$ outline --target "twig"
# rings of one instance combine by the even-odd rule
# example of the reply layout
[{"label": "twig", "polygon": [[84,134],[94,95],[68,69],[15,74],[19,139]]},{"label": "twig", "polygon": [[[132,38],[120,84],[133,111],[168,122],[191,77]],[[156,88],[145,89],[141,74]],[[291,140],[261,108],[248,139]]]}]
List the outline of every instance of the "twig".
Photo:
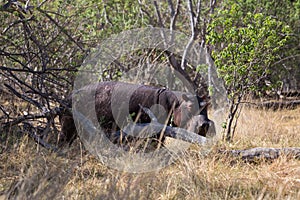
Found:
[{"label": "twig", "polygon": [[[9,118],[9,113],[5,111],[5,110],[2,105],[0,105],[0,109],[4,114],[7,118],[8,120]],[[2,117],[1,116],[1,118],[2,118]]]},{"label": "twig", "polygon": [[43,106],[38,102],[30,98],[25,95],[23,95],[18,92],[13,88],[7,84],[5,83],[3,84],[14,94],[18,97],[36,106],[41,110],[43,110]]},{"label": "twig", "polygon": [[140,8],[141,14],[144,13],[145,13],[149,20],[149,24],[153,24],[153,18],[147,10],[142,7],[146,5],[144,4],[143,4],[141,0],[138,0],[138,1]]},{"label": "twig", "polygon": [[34,115],[26,115],[18,117],[12,121],[5,123],[4,124],[3,128],[4,126],[4,128],[16,125],[26,120],[30,120],[37,119],[45,118],[47,117],[43,114],[38,114]]},{"label": "twig", "polygon": [[76,41],[75,40],[70,34],[69,36],[69,33],[54,20],[47,12],[38,7],[37,10],[44,14],[45,14],[46,17],[51,21],[60,29],[61,29],[62,32],[74,43],[84,52],[85,52],[85,51],[81,45]]},{"label": "twig", "polygon": [[[34,128],[30,123],[24,122],[23,122],[24,128],[25,129],[24,132],[26,133],[37,142],[37,143],[45,148],[54,152],[57,152],[58,150],[58,148],[53,146],[50,144],[46,142],[38,136],[36,128]],[[47,131],[49,132],[49,128]]]},{"label": "twig", "polygon": [[48,94],[43,93],[37,90],[25,82],[21,80],[13,73],[11,72],[13,71],[8,70],[9,74],[21,85],[24,85],[25,86],[36,93],[37,95],[38,93],[41,97],[48,98]]},{"label": "twig", "polygon": [[172,36],[173,36],[172,32],[174,32],[172,31],[176,29],[175,28],[176,20],[179,14],[179,9],[181,4],[181,0],[177,0],[176,8],[175,10],[173,4],[171,0],[168,0],[169,7],[171,15],[170,29],[171,31]]},{"label": "twig", "polygon": [[[160,10],[158,6],[157,1],[153,1],[153,2],[155,9],[159,24],[160,27],[163,28],[164,28],[164,23],[163,25],[162,18],[160,12]],[[166,37],[162,37],[165,39],[166,39]]]}]

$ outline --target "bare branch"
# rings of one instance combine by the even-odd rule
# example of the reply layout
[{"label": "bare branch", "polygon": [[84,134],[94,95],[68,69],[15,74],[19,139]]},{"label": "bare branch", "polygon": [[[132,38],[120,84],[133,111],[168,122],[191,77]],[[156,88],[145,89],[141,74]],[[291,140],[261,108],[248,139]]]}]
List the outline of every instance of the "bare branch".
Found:
[{"label": "bare branch", "polygon": [[5,123],[4,124],[3,128],[4,126],[4,128],[14,126],[20,123],[25,121],[26,120],[30,120],[39,119],[46,118],[44,114],[38,114],[32,115],[31,114],[27,115],[21,116],[17,118],[12,121]]},{"label": "bare branch", "polygon": [[194,17],[195,17],[193,12],[194,12],[193,8],[193,4],[191,0],[187,0],[188,12],[189,12],[190,22],[190,26],[193,37],[195,34],[195,24]]},{"label": "bare branch", "polygon": [[[193,4],[191,0],[187,0],[187,4],[190,18],[190,20],[191,36],[186,47],[183,53],[181,61],[181,68],[184,69],[186,64],[186,58],[188,53],[194,42],[194,41],[199,33],[199,29],[198,31],[197,28],[194,17],[198,17],[199,18],[200,16],[201,0],[198,0],[197,9],[197,11],[196,16],[195,16],[193,8]],[[196,21],[197,23],[197,20]]]},{"label": "bare branch", "polygon": [[[7,119],[9,119],[9,113],[5,111],[5,110],[1,104],[0,106],[0,110],[3,112]],[[3,118],[5,117],[1,117],[0,119]]]},{"label": "bare branch", "polygon": [[76,41],[75,40],[68,32],[53,19],[48,13],[40,8],[37,8],[37,10],[44,14],[45,14],[45,16],[57,26],[69,39],[71,41],[77,45],[83,52],[85,52],[84,48]]},{"label": "bare branch", "polygon": [[171,32],[171,34],[174,29],[175,31],[175,27],[177,16],[179,15],[179,11],[181,4],[181,0],[177,0],[176,6],[175,10],[172,2],[172,0],[168,0],[169,7],[171,16],[170,28]]},{"label": "bare branch", "polygon": [[15,90],[15,89],[10,86],[6,84],[4,84],[13,94],[22,99],[34,105],[40,109],[41,110],[43,110],[43,106],[38,102],[22,94],[21,94]]},{"label": "bare branch", "polygon": [[295,58],[300,57],[300,54],[295,54],[297,55],[286,56],[288,57],[283,58],[278,61],[272,64],[274,65],[278,64],[284,61],[292,59],[297,59]]},{"label": "bare branch", "polygon": [[9,70],[8,69],[9,74],[20,84],[25,86],[36,93],[37,94],[38,94],[42,97],[47,98],[48,96],[48,94],[45,94],[32,87],[23,81],[21,80],[14,74]]},{"label": "bare branch", "polygon": [[107,23],[113,26],[113,25],[110,19],[109,18],[108,14],[107,13],[107,6],[105,3],[104,8],[104,10],[103,10],[106,23]]},{"label": "bare branch", "polygon": [[149,12],[145,9],[142,7],[145,7],[145,4],[142,3],[141,0],[138,0],[139,6],[140,6],[140,10],[141,12],[146,14],[150,21],[150,24],[153,24],[152,19],[153,18]]},{"label": "bare branch", "polygon": [[202,1],[200,0],[198,0],[196,8],[195,25],[196,27],[200,22],[201,11],[201,7],[202,3],[201,5]]},{"label": "bare branch", "polygon": [[153,1],[153,2],[155,9],[159,24],[160,27],[163,28],[164,28],[164,23],[163,25],[162,18],[160,12],[159,5],[158,7],[157,1]]},{"label": "bare branch", "polygon": [[28,22],[34,19],[34,18],[32,15],[31,17],[27,19],[23,19],[17,20],[7,26],[2,32],[3,35],[7,33],[6,32],[10,30],[11,28],[20,23]]},{"label": "bare branch", "polygon": [[[46,142],[40,137],[39,137],[37,132],[37,128],[36,128],[32,125],[29,123],[23,122],[24,132],[30,136],[30,137],[34,139],[36,143],[37,143],[45,148],[54,152],[57,152],[58,150],[58,148]],[[49,133],[49,130],[42,130],[44,131],[48,131]]]}]

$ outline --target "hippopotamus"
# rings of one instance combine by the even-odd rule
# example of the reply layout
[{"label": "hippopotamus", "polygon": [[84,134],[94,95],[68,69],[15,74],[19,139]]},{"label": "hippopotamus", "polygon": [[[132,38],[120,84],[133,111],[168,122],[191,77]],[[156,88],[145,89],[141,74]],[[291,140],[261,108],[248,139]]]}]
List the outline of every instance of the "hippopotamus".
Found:
[{"label": "hippopotamus", "polygon": [[[121,125],[126,124],[129,116],[133,120],[142,123],[147,123],[151,121],[147,114],[143,113],[141,106],[151,109],[154,114],[158,119],[159,123],[185,128],[189,128],[194,130],[191,126],[197,126],[197,130],[201,130],[201,134],[204,135],[210,125],[210,121],[207,115],[207,102],[202,98],[200,96],[188,94],[183,92],[174,92],[165,88],[144,85],[140,85],[128,83],[111,81],[107,81],[85,86],[78,91],[74,91],[66,100],[70,107],[73,95],[76,93],[94,91],[94,96],[95,106],[95,110],[99,123],[101,120],[101,127],[108,131],[113,131],[113,128],[122,129]],[[65,113],[60,115],[61,133],[63,140],[71,144],[76,135],[76,128],[71,113]],[[194,117],[192,116],[200,116],[201,120],[201,123],[195,124],[187,122]],[[88,103],[90,99],[84,99],[84,104]]]},{"label": "hippopotamus", "polygon": [[186,128],[188,131],[196,133],[202,136],[207,137],[207,136],[212,137],[216,135],[215,125],[213,121],[210,120],[203,115],[194,115],[196,116],[192,116],[190,120],[187,123]]}]

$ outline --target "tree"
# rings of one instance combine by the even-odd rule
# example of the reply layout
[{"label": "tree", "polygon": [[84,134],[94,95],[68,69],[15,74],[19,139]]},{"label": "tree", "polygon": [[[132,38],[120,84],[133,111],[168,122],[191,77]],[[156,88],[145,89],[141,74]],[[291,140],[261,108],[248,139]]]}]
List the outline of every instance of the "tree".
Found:
[{"label": "tree", "polygon": [[[212,53],[218,72],[219,76],[223,78],[226,86],[228,98],[230,99],[229,111],[225,129],[225,139],[228,141],[232,140],[234,133],[240,107],[240,104],[245,96],[251,92],[258,94],[270,88],[264,83],[272,72],[271,72],[273,64],[280,59],[280,53],[283,47],[287,44],[290,39],[291,30],[287,23],[268,13],[260,11],[256,4],[256,1],[233,1],[229,0],[223,2],[222,6],[217,9],[213,17],[213,21],[209,25],[209,30],[208,39],[210,44],[214,45],[214,49]],[[272,86],[278,83],[274,82]]]}]

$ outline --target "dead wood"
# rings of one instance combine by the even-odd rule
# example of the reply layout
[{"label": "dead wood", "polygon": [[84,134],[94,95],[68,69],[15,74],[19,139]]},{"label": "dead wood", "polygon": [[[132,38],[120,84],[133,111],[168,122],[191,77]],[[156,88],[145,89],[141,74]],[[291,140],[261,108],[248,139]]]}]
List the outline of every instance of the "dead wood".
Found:
[{"label": "dead wood", "polygon": [[254,148],[241,150],[233,150],[219,151],[222,153],[230,155],[237,157],[239,157],[243,160],[248,161],[254,161],[258,159],[273,160],[278,158],[278,157],[283,155],[291,157],[296,159],[300,159],[300,147],[295,147],[277,148],[258,147]]},{"label": "dead wood", "polygon": [[29,123],[27,122],[23,122],[23,132],[27,134],[28,134],[29,137],[33,138],[35,142],[48,150],[55,152],[59,151],[57,150],[59,149],[51,144],[50,144],[43,140],[41,136],[39,135],[43,135],[50,131],[49,128],[43,129],[45,128],[40,128],[40,129],[35,127]]},{"label": "dead wood", "polygon": [[[164,125],[159,123],[154,119],[152,123],[130,123],[122,129],[122,135],[119,131],[113,134],[113,138],[120,137],[121,140],[126,141],[127,137],[142,138],[146,138],[162,134],[166,137],[170,137],[188,142],[197,144],[202,145],[207,142],[207,138],[204,137],[181,128],[173,127]],[[92,138],[93,135],[100,134],[99,132],[93,123],[79,112],[73,110],[73,113],[77,120],[80,121],[80,124],[86,134],[87,138]],[[151,115],[152,120],[154,115]],[[146,112],[148,113],[152,111]]]}]

